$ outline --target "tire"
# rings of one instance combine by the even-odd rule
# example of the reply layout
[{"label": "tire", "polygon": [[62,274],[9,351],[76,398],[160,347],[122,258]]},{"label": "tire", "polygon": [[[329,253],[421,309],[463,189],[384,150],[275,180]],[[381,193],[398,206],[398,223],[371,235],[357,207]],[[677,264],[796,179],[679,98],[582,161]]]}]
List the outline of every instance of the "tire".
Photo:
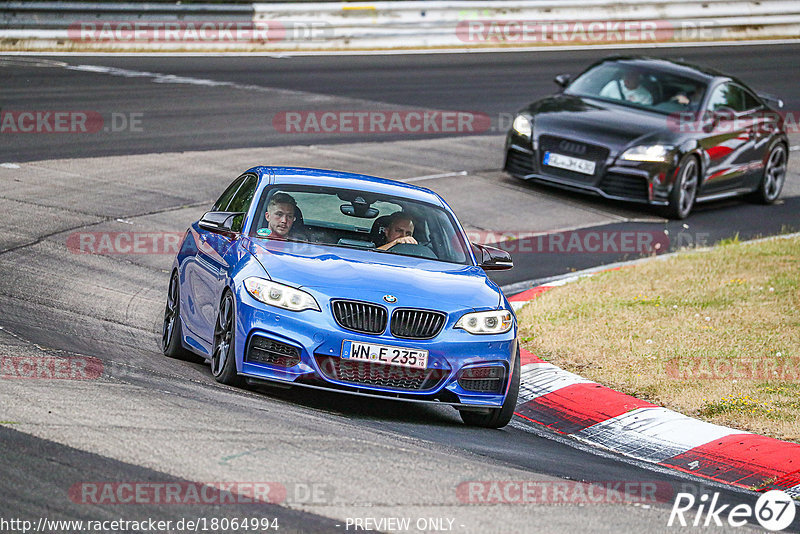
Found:
[{"label": "tire", "polygon": [[236,369],[235,354],[235,304],[233,295],[230,291],[226,291],[223,296],[215,323],[214,334],[214,341],[211,362],[211,368],[212,374],[217,382],[230,386],[241,387],[245,385],[244,377],[239,376]]},{"label": "tire", "polygon": [[669,197],[669,204],[663,209],[663,215],[670,219],[685,219],[691,211],[695,202],[699,185],[700,170],[699,163],[696,157],[692,155],[688,155],[681,160],[678,169],[678,176]]},{"label": "tire", "polygon": [[161,348],[164,355],[171,358],[187,361],[197,362],[201,362],[204,360],[183,347],[182,342],[182,330],[180,316],[180,289],[177,271],[172,274],[168,291],[163,323],[162,328]]},{"label": "tire", "polygon": [[786,146],[779,142],[774,145],[770,150],[761,180],[758,187],[751,196],[752,200],[764,204],[771,204],[775,202],[779,196],[785,182],[788,160]]},{"label": "tire", "polygon": [[459,411],[462,420],[466,425],[487,428],[501,428],[507,425],[512,418],[517,404],[520,382],[520,374],[521,374],[519,349],[518,348],[513,369],[511,382],[507,396],[501,408],[492,409],[487,413],[479,413],[468,411]]}]

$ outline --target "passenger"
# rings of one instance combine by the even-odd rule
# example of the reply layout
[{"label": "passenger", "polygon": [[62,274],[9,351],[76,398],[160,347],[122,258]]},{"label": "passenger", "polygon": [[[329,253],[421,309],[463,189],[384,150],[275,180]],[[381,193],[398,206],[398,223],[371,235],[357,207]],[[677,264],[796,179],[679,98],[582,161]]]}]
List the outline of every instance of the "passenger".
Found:
[{"label": "passenger", "polygon": [[653,104],[653,97],[649,90],[641,84],[642,74],[637,70],[631,69],[626,71],[621,79],[614,79],[608,82],[603,88],[599,95],[603,97],[629,101],[635,103],[649,106]]},{"label": "passenger", "polygon": [[268,237],[278,239],[287,239],[296,219],[296,201],[291,195],[281,192],[277,192],[271,197],[265,214],[265,218],[268,224],[266,228],[262,228],[257,231],[257,234],[262,237]]},{"label": "passenger", "polygon": [[388,250],[398,244],[418,244],[416,240],[413,236],[414,228],[414,222],[410,215],[401,211],[392,214],[387,222],[384,232],[386,243],[376,248],[383,250]]}]

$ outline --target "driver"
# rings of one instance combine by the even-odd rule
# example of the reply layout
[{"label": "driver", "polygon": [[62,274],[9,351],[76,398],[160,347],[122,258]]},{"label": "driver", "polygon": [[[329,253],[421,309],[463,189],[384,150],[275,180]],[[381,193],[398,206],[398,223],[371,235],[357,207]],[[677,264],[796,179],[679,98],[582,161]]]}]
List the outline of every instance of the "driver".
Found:
[{"label": "driver", "polygon": [[608,82],[600,92],[600,96],[607,98],[611,98],[629,101],[635,103],[648,106],[653,104],[653,97],[649,90],[641,84],[642,74],[638,70],[632,69],[626,71],[621,79],[614,79]]},{"label": "driver", "polygon": [[265,214],[265,218],[268,224],[266,228],[262,228],[257,231],[259,236],[285,240],[288,236],[296,219],[296,200],[290,195],[283,192],[277,192],[271,197]]},{"label": "driver", "polygon": [[384,235],[386,240],[386,244],[376,247],[381,250],[388,250],[394,246],[401,243],[410,244],[418,244],[416,239],[413,237],[414,227],[414,222],[410,215],[401,211],[394,213],[390,216],[384,229]]}]

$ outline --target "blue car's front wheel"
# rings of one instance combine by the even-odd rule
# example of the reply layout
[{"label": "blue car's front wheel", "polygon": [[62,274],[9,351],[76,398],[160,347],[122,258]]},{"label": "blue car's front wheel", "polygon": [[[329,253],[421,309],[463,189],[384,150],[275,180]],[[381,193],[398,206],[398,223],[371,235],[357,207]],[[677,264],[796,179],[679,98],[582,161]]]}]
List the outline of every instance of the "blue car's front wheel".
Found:
[{"label": "blue car's front wheel", "polygon": [[238,374],[236,369],[234,348],[235,342],[235,302],[232,294],[226,291],[221,302],[215,325],[213,350],[211,362],[211,370],[216,381],[227,385],[238,386],[243,385],[243,380]]},{"label": "blue car's front wheel", "polygon": [[489,428],[501,428],[507,425],[512,418],[517,404],[520,381],[521,367],[519,350],[518,348],[513,368],[510,386],[504,402],[501,408],[491,409],[486,413],[463,410],[459,412],[463,422],[468,425]]}]

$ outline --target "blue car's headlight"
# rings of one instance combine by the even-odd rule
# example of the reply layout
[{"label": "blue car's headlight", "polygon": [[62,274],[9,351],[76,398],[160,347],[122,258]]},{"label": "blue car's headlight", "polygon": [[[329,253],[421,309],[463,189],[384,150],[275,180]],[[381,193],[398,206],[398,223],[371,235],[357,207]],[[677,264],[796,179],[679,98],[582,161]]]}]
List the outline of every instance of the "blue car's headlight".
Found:
[{"label": "blue car's headlight", "polygon": [[293,311],[313,310],[321,311],[320,307],[312,295],[298,289],[268,280],[256,277],[250,277],[244,280],[244,285],[247,291],[256,299],[266,304]]},{"label": "blue car's headlight", "polygon": [[453,327],[463,329],[472,334],[501,334],[509,331],[513,324],[513,318],[511,313],[506,310],[497,310],[493,311],[475,312],[464,314]]}]

